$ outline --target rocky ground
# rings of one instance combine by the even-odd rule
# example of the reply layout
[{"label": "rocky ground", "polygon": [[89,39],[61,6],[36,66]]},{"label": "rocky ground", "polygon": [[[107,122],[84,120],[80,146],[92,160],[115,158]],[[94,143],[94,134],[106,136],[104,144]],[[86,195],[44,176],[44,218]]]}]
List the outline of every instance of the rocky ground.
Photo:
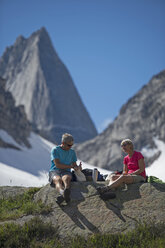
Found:
[{"label": "rocky ground", "polygon": [[[107,233],[126,232],[134,228],[137,224],[145,221],[157,223],[160,222],[165,222],[165,184],[148,183],[129,185],[116,190],[116,198],[105,201],[102,200],[97,193],[96,188],[97,186],[107,184],[104,182],[99,183],[87,182],[79,183],[77,182],[73,182],[71,187],[72,191],[71,196],[72,200],[68,205],[64,204],[60,207],[55,201],[57,194],[55,188],[51,188],[49,184],[43,187],[35,194],[34,201],[42,200],[43,203],[47,205],[52,205],[52,212],[46,215],[39,215],[44,222],[52,222],[53,225],[57,227],[61,238],[65,238],[69,236],[74,236],[78,235],[87,236],[93,233]],[[0,199],[18,194],[22,194],[28,188],[18,187],[9,187],[0,187]],[[22,224],[35,216],[30,215],[29,216],[25,216],[13,221]],[[1,225],[5,222],[0,222]]]}]

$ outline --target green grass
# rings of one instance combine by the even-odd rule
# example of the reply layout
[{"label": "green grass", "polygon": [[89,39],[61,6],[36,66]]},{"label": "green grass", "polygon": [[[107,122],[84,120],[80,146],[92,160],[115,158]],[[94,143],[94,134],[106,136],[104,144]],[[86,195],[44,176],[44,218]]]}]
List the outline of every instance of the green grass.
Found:
[{"label": "green grass", "polygon": [[0,247],[3,248],[65,248],[63,247],[72,248],[165,248],[165,232],[164,234],[165,227],[165,223],[153,224],[142,224],[138,226],[132,231],[131,231],[126,234],[96,234],[92,235],[85,239],[84,237],[68,238],[63,240],[59,240],[58,229],[54,227],[49,223],[43,223],[37,216],[35,218],[26,223],[22,226],[15,224],[11,224],[0,225]]},{"label": "green grass", "polygon": [[22,195],[17,195],[17,196],[13,198],[1,199],[0,202],[0,220],[2,221],[12,219],[16,219],[24,215],[35,214],[42,214],[47,213],[51,211],[51,207],[49,206],[45,206],[41,201],[39,202],[35,202],[33,201],[34,195],[36,192],[40,190],[40,188],[32,188],[30,189]]},{"label": "green grass", "polygon": [[[70,236],[63,240],[59,239],[58,229],[53,226],[49,223],[45,223],[38,218],[39,217],[35,217],[26,223],[22,226],[13,223],[1,224],[0,227],[0,248],[61,248],[65,247],[70,248],[165,248],[165,223],[153,224],[155,223],[146,223],[140,224],[133,230],[125,234],[121,233],[113,234],[95,234],[91,235],[86,238],[78,236],[74,238]],[[46,206],[40,202],[34,202],[34,194],[41,188],[31,188],[22,195],[18,195],[13,198],[4,199],[0,200],[0,221],[16,219],[22,216],[31,214],[35,215],[40,214],[48,214],[52,210],[50,206]]]},{"label": "green grass", "polygon": [[116,234],[96,234],[88,238],[86,242],[82,237],[78,237],[72,240],[72,245],[69,247],[76,248],[128,248],[164,248],[165,246],[165,223],[160,223],[156,225],[152,223],[153,224],[141,224],[138,226],[133,230],[125,234],[120,233]]},{"label": "green grass", "polygon": [[41,221],[38,217],[34,217],[33,219],[26,223],[22,226],[13,223],[2,225],[0,227],[0,247],[3,248],[31,248],[29,247],[38,248],[43,248],[58,247],[58,242],[59,244],[57,230],[50,224],[46,224]]}]

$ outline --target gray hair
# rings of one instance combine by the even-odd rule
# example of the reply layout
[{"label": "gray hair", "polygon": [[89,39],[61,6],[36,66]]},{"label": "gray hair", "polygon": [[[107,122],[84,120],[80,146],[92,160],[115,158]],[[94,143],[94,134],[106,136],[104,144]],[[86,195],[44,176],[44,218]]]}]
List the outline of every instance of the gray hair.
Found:
[{"label": "gray hair", "polygon": [[121,146],[124,144],[128,144],[131,145],[132,149],[135,148],[133,146],[133,142],[129,139],[124,139],[123,141],[122,139]]},{"label": "gray hair", "polygon": [[74,140],[72,135],[67,133],[66,133],[62,135],[62,143],[65,142],[63,143],[69,142],[73,142]]}]

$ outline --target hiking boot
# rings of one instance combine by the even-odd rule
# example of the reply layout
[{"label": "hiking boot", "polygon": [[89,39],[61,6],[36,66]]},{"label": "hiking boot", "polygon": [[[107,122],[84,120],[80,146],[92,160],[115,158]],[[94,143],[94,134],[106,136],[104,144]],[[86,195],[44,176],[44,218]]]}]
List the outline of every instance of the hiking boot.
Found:
[{"label": "hiking boot", "polygon": [[57,205],[58,204],[60,204],[64,201],[64,197],[61,195],[59,195],[56,200]]},{"label": "hiking boot", "polygon": [[109,191],[110,189],[110,187],[108,186],[105,186],[101,187],[97,187],[96,189],[100,195],[101,194],[102,194]]},{"label": "hiking boot", "polygon": [[113,199],[117,196],[116,195],[114,192],[106,192],[100,195],[101,200],[102,199],[106,201],[106,200]]},{"label": "hiking boot", "polygon": [[70,202],[70,189],[66,188],[64,191],[64,198],[67,203]]}]

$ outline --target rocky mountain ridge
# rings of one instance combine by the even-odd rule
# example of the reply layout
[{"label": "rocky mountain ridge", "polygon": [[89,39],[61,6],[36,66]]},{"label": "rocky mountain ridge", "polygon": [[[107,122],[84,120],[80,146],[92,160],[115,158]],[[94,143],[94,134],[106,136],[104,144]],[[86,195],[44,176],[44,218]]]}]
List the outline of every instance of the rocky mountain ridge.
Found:
[{"label": "rocky mountain ridge", "polygon": [[[25,111],[24,110],[24,106],[15,106],[15,101],[11,93],[10,92],[5,90],[5,85],[6,83],[4,79],[0,78],[0,130],[5,130],[9,135],[13,137],[15,141],[19,144],[22,144],[28,147],[30,147],[30,142],[29,144],[28,138],[30,134],[31,128],[31,126],[29,122],[26,117]],[[0,139],[0,147],[10,148],[19,149],[18,147],[6,142],[1,138]]]},{"label": "rocky mountain ridge", "polygon": [[45,28],[42,28],[35,32],[27,39],[20,35],[13,46],[7,48],[0,60],[0,76],[6,79],[6,88],[12,93],[17,105],[24,105],[28,120],[32,123],[33,128],[39,132],[42,136],[55,143],[60,143],[61,139],[61,135],[65,132],[72,133],[75,138],[75,142],[81,142],[91,138],[97,135],[96,129],[81,99],[70,75],[66,67],[60,59],[55,50],[52,44],[49,36]]},{"label": "rocky mountain ridge", "polygon": [[126,138],[130,138],[133,142],[136,150],[143,151],[144,147],[151,151],[152,155],[144,154],[145,156],[146,166],[150,165],[155,159],[159,157],[160,153],[154,141],[155,138],[159,139],[165,143],[165,113],[164,109],[165,95],[165,71],[162,71],[151,79],[148,84],[143,87],[136,95],[129,99],[127,103],[123,105],[118,116],[116,118],[103,132],[94,138],[81,144],[78,144],[75,148],[77,152],[79,158],[86,162],[93,165],[111,170],[122,169],[123,159],[124,154],[122,152],[120,146],[121,141]]}]

